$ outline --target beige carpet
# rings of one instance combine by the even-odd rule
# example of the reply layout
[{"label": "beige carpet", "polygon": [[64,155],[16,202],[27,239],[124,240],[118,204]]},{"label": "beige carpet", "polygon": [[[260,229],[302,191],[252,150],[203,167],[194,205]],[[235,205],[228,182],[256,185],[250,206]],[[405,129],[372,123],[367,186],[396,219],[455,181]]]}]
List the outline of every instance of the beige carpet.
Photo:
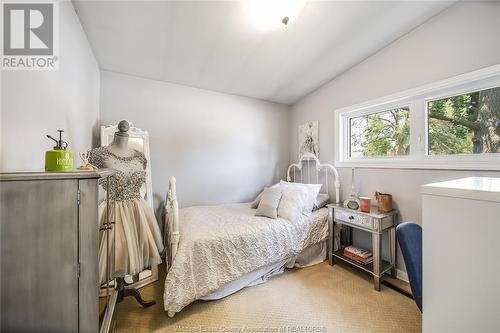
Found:
[{"label": "beige carpet", "polygon": [[325,263],[302,269],[287,270],[285,274],[270,279],[267,283],[244,289],[219,301],[198,301],[185,308],[173,318],[169,318],[163,310],[163,292],[164,272],[157,283],[141,288],[141,294],[147,299],[155,299],[158,303],[150,308],[143,309],[132,299],[128,298],[116,308],[116,328],[118,332],[421,332],[421,314],[412,300],[385,286],[378,292],[373,289],[372,280],[368,274],[344,264],[337,264],[332,267]]}]

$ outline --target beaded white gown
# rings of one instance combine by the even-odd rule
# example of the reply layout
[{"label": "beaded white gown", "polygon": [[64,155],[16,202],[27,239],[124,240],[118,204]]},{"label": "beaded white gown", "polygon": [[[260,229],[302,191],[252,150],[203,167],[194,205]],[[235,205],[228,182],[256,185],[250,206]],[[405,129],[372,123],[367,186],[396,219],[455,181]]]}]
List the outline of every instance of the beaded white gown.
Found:
[{"label": "beaded white gown", "polygon": [[[117,172],[110,183],[108,195],[111,201],[109,209],[110,221],[115,222],[114,231],[110,233],[110,244],[115,247],[115,253],[114,262],[109,263],[110,267],[114,267],[115,276],[134,275],[152,265],[161,263],[160,253],[164,250],[161,235],[158,224],[151,208],[141,195],[140,190],[146,179],[145,169],[147,161],[143,154],[136,150],[131,157],[121,157],[114,154],[106,147],[100,147],[91,150],[89,162],[99,168],[114,168]],[[105,238],[101,236],[99,248],[99,274],[101,283],[106,281],[106,243]],[[107,204],[104,200],[99,206],[99,226],[106,222]]]}]

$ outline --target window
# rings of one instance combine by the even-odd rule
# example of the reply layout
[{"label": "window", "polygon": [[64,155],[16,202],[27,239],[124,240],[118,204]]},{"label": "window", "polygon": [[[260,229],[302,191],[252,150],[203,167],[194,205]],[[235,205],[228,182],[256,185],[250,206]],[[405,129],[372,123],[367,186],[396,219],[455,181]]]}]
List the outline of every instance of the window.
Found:
[{"label": "window", "polygon": [[500,65],[494,66],[368,102],[335,111],[335,132],[338,136],[338,143],[335,153],[335,164],[340,167],[366,167],[492,170],[500,170]]},{"label": "window", "polygon": [[428,118],[428,155],[500,153],[500,87],[458,95],[442,99],[427,102]]},{"label": "window", "polygon": [[410,151],[409,112],[409,107],[404,107],[375,113],[353,118],[350,118],[350,157],[380,157],[385,156],[408,155]]}]

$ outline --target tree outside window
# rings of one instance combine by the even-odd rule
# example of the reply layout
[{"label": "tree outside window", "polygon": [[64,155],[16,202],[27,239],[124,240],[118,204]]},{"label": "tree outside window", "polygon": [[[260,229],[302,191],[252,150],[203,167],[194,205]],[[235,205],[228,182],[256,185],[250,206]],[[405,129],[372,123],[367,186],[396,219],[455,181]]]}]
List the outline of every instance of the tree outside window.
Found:
[{"label": "tree outside window", "polygon": [[350,157],[369,157],[398,156],[409,155],[410,151],[410,135],[409,112],[409,107],[398,108],[362,116],[350,119],[350,150]]},{"label": "tree outside window", "polygon": [[500,87],[492,88],[428,102],[428,154],[433,155],[467,154],[500,153]]}]

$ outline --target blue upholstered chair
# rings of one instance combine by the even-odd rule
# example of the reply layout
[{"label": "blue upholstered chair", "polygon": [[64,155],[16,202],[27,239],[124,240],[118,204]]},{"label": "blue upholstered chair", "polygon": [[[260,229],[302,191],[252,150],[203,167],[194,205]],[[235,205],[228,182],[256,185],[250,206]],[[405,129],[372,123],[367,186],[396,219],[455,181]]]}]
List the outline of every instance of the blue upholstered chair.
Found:
[{"label": "blue upholstered chair", "polygon": [[412,222],[405,222],[398,225],[396,229],[397,237],[398,242],[402,251],[409,280],[413,296],[413,297],[418,307],[422,312],[422,233],[422,229],[420,225]]}]

